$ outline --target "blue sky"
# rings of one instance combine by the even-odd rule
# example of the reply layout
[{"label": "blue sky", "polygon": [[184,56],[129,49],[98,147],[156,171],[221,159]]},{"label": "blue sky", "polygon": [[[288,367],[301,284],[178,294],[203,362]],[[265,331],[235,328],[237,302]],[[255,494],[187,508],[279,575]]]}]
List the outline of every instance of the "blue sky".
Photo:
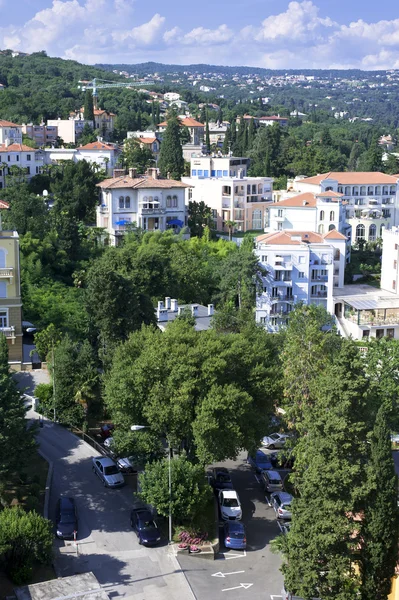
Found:
[{"label": "blue sky", "polygon": [[184,64],[202,62],[217,64],[259,66],[269,68],[347,68],[380,69],[399,68],[399,13],[393,0],[378,3],[367,0],[206,0],[198,2],[154,0],[146,2],[139,0],[0,0],[0,48],[10,48],[30,52],[46,50],[49,55],[72,59],[87,63],[103,62],[112,63],[120,62],[133,63],[151,60],[160,62]]}]

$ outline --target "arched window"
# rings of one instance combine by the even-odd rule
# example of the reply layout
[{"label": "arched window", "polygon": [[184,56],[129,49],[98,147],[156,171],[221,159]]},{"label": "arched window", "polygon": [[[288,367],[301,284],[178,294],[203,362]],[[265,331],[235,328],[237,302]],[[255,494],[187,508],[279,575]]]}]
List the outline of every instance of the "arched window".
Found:
[{"label": "arched window", "polygon": [[329,227],[329,231],[336,229],[335,225],[334,224],[330,224]]},{"label": "arched window", "polygon": [[368,240],[371,241],[375,241],[376,239],[376,229],[377,229],[375,224],[371,224],[369,228],[369,235]]},{"label": "arched window", "polygon": [[346,186],[345,189],[345,195],[351,195],[351,188],[350,186]]},{"label": "arched window", "polygon": [[318,227],[318,233],[320,234],[324,234],[324,225],[322,224],[321,223]]},{"label": "arched window", "polygon": [[375,189],[375,195],[381,195],[381,186],[376,186]]},{"label": "arched window", "polygon": [[166,199],[166,207],[169,208],[171,207],[172,203],[172,198],[169,194]]},{"label": "arched window", "polygon": [[330,211],[330,221],[334,221],[335,219],[335,215],[334,211]]},{"label": "arched window", "polygon": [[372,186],[368,186],[368,195],[373,195],[374,191],[374,187]]},{"label": "arched window", "polygon": [[125,208],[130,208],[130,196],[126,196],[125,199]]},{"label": "arched window", "polygon": [[360,189],[360,195],[362,196],[366,195],[366,188],[365,186],[361,186]]},{"label": "arched window", "polygon": [[4,249],[0,249],[0,268],[5,268],[6,266],[6,254]]},{"label": "arched window", "polygon": [[356,240],[365,239],[365,228],[363,224],[359,224],[356,228]]},{"label": "arched window", "polygon": [[320,213],[320,221],[323,221],[325,216],[324,211],[325,210],[321,210]]},{"label": "arched window", "polygon": [[342,186],[338,186],[338,193],[343,193],[343,187]]},{"label": "arched window", "polygon": [[121,196],[119,198],[119,208],[122,209],[124,208],[124,198],[125,197]]},{"label": "arched window", "polygon": [[352,189],[352,195],[357,196],[359,195],[359,190],[358,186],[354,186]]},{"label": "arched window", "polygon": [[178,205],[178,199],[177,195],[173,195],[172,203],[172,207],[177,207]]},{"label": "arched window", "polygon": [[333,187],[331,186],[327,186],[329,187],[326,187],[325,191],[333,191]]},{"label": "arched window", "polygon": [[158,196],[155,196],[154,198],[154,202],[159,203],[159,199]]},{"label": "arched window", "polygon": [[151,196],[148,197],[148,202],[152,203],[153,201],[153,197]]}]

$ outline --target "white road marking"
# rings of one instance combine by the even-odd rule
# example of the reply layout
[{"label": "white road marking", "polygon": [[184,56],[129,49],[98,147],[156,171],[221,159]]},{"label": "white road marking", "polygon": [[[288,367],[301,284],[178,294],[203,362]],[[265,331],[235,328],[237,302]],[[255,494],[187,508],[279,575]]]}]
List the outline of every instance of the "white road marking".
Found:
[{"label": "white road marking", "polygon": [[240,585],[235,587],[230,588],[222,589],[223,593],[225,591],[230,591],[238,589],[248,589],[254,584],[250,583],[240,583]]},{"label": "white road marking", "polygon": [[257,474],[254,475],[257,482],[259,485],[261,482],[261,480],[259,478]]},{"label": "white road marking", "polygon": [[271,600],[276,600],[284,598],[280,595],[272,595],[270,596]]},{"label": "white road marking", "polygon": [[217,577],[221,577],[223,578],[229,575],[233,575],[241,573],[242,573],[246,572],[242,570],[243,571],[232,572],[226,573],[218,572],[214,574],[212,574],[212,576]]},{"label": "white road marking", "polygon": [[219,553],[222,554],[225,560],[229,560],[238,558],[245,557],[246,555],[246,551],[244,550],[241,554],[225,553]]}]

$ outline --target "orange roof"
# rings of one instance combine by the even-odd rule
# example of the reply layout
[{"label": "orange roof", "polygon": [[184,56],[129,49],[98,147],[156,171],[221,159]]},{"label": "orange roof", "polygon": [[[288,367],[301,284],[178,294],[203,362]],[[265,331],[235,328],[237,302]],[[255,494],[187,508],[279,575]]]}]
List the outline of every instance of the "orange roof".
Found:
[{"label": "orange roof", "polygon": [[115,150],[115,146],[110,144],[105,143],[101,141],[97,141],[95,142],[89,143],[83,146],[81,146],[77,149],[92,150]]},{"label": "orange roof", "polygon": [[323,235],[323,238],[326,239],[346,239],[348,238],[337,230],[336,229],[332,229]]},{"label": "orange roof", "polygon": [[316,203],[317,203],[315,195],[311,192],[307,192],[305,193],[299,194],[290,198],[287,198],[276,203],[272,205],[278,207],[282,206],[301,207],[308,208],[312,208],[316,207]]},{"label": "orange roof", "polygon": [[136,189],[158,188],[162,189],[179,188],[188,188],[189,186],[179,181],[168,179],[154,179],[150,177],[146,177],[132,178],[126,175],[121,177],[107,179],[96,185],[104,189],[119,189],[123,188]]},{"label": "orange roof", "polygon": [[326,179],[330,179],[337,180],[339,184],[348,185],[387,184],[395,184],[397,180],[397,176],[388,175],[380,172],[327,172],[329,173],[320,174],[316,176],[304,178],[298,182],[313,184],[319,184]]},{"label": "orange roof", "polygon": [[343,194],[341,193],[336,192],[332,191],[327,191],[319,193],[314,193],[317,198],[321,197],[322,198],[339,198],[343,197]]},{"label": "orange roof", "polygon": [[4,144],[0,145],[0,152],[30,152],[35,152],[35,149],[27,146],[23,144],[15,143],[14,143],[7,146]]},{"label": "orange roof", "polygon": [[4,120],[0,120],[0,127],[21,127],[21,125],[15,124],[15,123]]},{"label": "orange roof", "polygon": [[[300,232],[288,230],[281,230],[283,231],[273,232],[256,237],[256,241],[274,245],[299,245],[303,243],[323,243],[323,236],[315,232],[307,231],[300,231]],[[291,239],[294,237],[300,237],[300,239]]]},{"label": "orange roof", "polygon": [[144,138],[139,137],[141,138],[135,138],[136,140],[145,144],[151,144],[158,140],[157,139],[156,137],[148,138]]},{"label": "orange roof", "polygon": [[262,116],[264,117],[260,117],[259,120],[272,120],[276,121],[281,120],[288,120],[288,117],[272,116]]},{"label": "orange roof", "polygon": [[[185,118],[178,117],[182,125],[189,127],[199,127],[204,128],[204,124],[197,121],[191,117],[183,117]],[[167,121],[158,124],[159,127],[166,127],[167,125]]]},{"label": "orange roof", "polygon": [[9,203],[3,200],[0,200],[0,209],[8,209],[10,205],[9,204]]},{"label": "orange roof", "polygon": [[111,116],[116,116],[115,114],[105,110],[106,109],[94,109],[94,115],[108,114]]}]

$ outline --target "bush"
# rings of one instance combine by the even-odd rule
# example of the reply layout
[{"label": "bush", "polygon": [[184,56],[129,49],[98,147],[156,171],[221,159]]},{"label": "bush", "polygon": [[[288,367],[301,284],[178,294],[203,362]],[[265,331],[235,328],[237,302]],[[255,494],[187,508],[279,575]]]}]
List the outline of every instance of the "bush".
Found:
[{"label": "bush", "polygon": [[27,583],[31,580],[32,576],[33,570],[32,566],[26,565],[17,567],[13,566],[9,568],[7,572],[14,584],[21,585]]},{"label": "bush", "polygon": [[42,488],[40,484],[38,483],[32,483],[29,488],[30,494],[32,496],[39,498],[41,493],[42,493]]},{"label": "bush", "polygon": [[40,504],[38,498],[35,496],[31,495],[26,498],[25,502],[25,506],[27,511],[36,511],[38,512],[40,508]]}]

